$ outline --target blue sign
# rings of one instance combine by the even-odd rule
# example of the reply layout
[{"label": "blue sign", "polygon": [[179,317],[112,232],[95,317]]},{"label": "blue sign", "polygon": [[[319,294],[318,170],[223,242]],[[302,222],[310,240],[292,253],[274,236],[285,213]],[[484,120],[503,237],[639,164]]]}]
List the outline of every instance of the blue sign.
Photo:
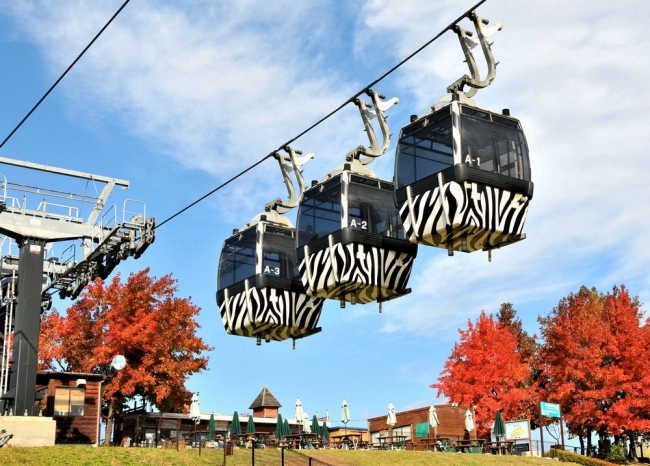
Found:
[{"label": "blue sign", "polygon": [[555,418],[561,418],[560,409],[560,405],[554,403],[540,402],[541,415],[543,416]]}]

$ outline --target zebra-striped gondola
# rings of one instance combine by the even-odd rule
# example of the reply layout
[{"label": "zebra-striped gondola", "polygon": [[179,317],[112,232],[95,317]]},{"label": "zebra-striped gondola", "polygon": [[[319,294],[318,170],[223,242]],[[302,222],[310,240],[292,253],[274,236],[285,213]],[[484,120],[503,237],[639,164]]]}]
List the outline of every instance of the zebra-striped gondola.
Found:
[{"label": "zebra-striped gondola", "polygon": [[280,341],[291,338],[296,339],[321,331],[317,326],[322,309],[323,299],[308,296],[299,278],[294,276],[295,264],[295,230],[288,226],[273,224],[263,219],[253,226],[232,236],[225,241],[221,256],[217,301],[226,332],[235,335]]},{"label": "zebra-striped gondola", "polygon": [[507,113],[499,115],[454,101],[438,110],[415,120],[402,129],[396,160],[397,187],[395,195],[407,238],[414,242],[448,249],[451,255],[454,250],[468,252],[479,250],[491,250],[524,239],[523,229],[533,191],[527,145],[520,124]]}]

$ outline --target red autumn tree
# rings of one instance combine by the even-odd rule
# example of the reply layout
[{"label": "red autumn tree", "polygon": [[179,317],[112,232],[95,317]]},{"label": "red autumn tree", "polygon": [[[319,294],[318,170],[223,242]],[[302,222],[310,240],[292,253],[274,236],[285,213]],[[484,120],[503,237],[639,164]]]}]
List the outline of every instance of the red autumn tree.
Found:
[{"label": "red autumn tree", "polygon": [[591,447],[591,433],[596,432],[601,436],[626,434],[633,442],[638,432],[648,432],[650,428],[650,379],[646,365],[650,342],[648,323],[642,324],[642,316],[637,298],[631,298],[624,286],[614,288],[610,294],[600,294],[595,288],[589,289],[583,287],[576,293],[563,298],[549,316],[540,319],[545,342],[540,351],[542,397],[546,400],[560,404],[563,416],[571,433],[578,435],[583,446],[583,437],[587,438],[587,448]]},{"label": "red autumn tree", "polygon": [[[159,279],[149,276],[149,268],[130,275],[126,283],[121,283],[119,274],[114,277],[107,287],[99,278],[88,285],[79,299],[62,316],[55,310],[44,316],[41,329],[39,357],[42,361],[40,369],[57,367],[65,371],[102,373],[107,376],[102,395],[107,419],[105,442],[109,443],[113,418],[130,398],[140,396],[162,411],[180,410],[190,402],[191,393],[183,387],[188,376],[206,369],[208,360],[200,354],[211,349],[195,334],[199,326],[195,319],[200,310],[189,299],[175,298],[176,282],[169,274]],[[126,368],[118,372],[110,367],[113,356],[122,354],[127,360]]]},{"label": "red autumn tree", "polygon": [[[530,417],[529,408],[534,404],[531,400],[532,391],[528,389],[531,378],[531,369],[528,359],[518,350],[520,343],[514,335],[511,328],[496,321],[492,315],[488,316],[483,311],[475,323],[468,321],[468,330],[459,330],[460,342],[455,344],[452,353],[446,362],[437,383],[432,384],[431,388],[438,389],[438,396],[443,395],[453,402],[470,407],[476,406],[475,412],[477,432],[481,435],[489,434],[491,425],[496,415],[496,410],[500,409],[505,419],[517,419]],[[509,321],[514,320],[514,313]]]}]

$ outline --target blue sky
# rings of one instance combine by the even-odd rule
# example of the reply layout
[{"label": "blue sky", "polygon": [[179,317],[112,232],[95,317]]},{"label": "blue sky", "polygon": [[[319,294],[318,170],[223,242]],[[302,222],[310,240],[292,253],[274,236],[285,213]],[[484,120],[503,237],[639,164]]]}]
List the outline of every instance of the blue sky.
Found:
[{"label": "blue sky", "polygon": [[[507,107],[524,124],[530,149],[535,190],[525,230],[529,239],[494,253],[491,264],[484,253],[447,255],[445,250],[421,247],[411,276],[412,295],[385,304],[381,315],[375,304],[340,309],[338,302],[326,302],[320,322],[323,331],[292,346],[290,341],[257,347],[254,340],[225,335],[215,300],[218,259],[223,240],[264,208],[267,201],[286,195],[277,165],[272,159],[157,230],[157,240],[140,259],[123,262],[116,270],[124,276],[148,266],[157,277],[171,272],[178,281],[179,294],[200,307],[200,336],[213,347],[208,370],[189,379],[188,389],[200,392],[201,410],[221,413],[244,412],[265,385],[283,403],[282,416],[291,417],[298,396],[309,415],[329,413],[336,426],[343,397],[349,402],[353,424],[363,426],[366,418],[385,415],[389,401],[399,411],[441,402],[429,385],[436,381],[461,329],[481,312],[496,313],[501,302],[512,302],[529,333],[538,333],[537,316],[548,314],[561,298],[585,285],[604,291],[623,283],[643,302],[650,300],[647,186],[650,111],[647,75],[650,70],[649,39],[642,26],[650,16],[648,2],[623,0],[616,3],[579,1],[514,2],[490,0],[479,9],[479,15],[505,26],[493,39],[498,68],[494,84],[476,95],[477,104],[496,111]],[[409,0],[232,2],[138,0],[131,2],[45,102],[0,151],[1,156],[130,180],[129,191],[116,190],[111,200],[119,206],[126,197],[145,201],[148,215],[162,221],[309,127],[439,32],[474,2]],[[6,136],[118,8],[122,0],[0,1],[0,46],[4,72],[0,76],[0,138]],[[410,114],[424,112],[466,69],[456,37],[449,32],[374,89],[401,102],[388,111],[395,139]],[[305,167],[305,179],[318,179],[341,162],[347,152],[366,141],[356,107],[351,105],[294,143],[296,148],[317,154]],[[380,176],[391,178],[395,145],[371,166]],[[27,183],[34,174],[0,165],[0,174]],[[95,190],[85,182],[68,186],[71,191]],[[71,304],[67,301],[54,303],[61,310]]]}]

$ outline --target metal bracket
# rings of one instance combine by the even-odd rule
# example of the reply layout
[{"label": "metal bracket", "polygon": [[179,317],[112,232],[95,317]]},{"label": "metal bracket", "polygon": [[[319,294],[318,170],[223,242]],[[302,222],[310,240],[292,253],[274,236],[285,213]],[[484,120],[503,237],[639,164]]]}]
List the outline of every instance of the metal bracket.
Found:
[{"label": "metal bracket", "polygon": [[[386,152],[390,145],[391,141],[391,135],[388,128],[386,111],[393,105],[400,101],[397,97],[382,101],[386,97],[375,92],[369,89],[366,94],[371,97],[372,103],[367,103],[358,98],[354,100],[354,104],[358,107],[364,126],[364,130],[367,134],[370,143],[370,147],[359,146],[346,155],[346,161],[350,162],[356,159],[360,161],[363,165],[370,163],[373,159],[382,155]],[[383,143],[379,147],[375,130],[371,122],[376,116],[383,138]],[[363,160],[360,156],[366,156]]]},{"label": "metal bracket", "polygon": [[[297,155],[302,155],[302,152],[294,149],[287,145],[283,150],[290,155],[286,156],[275,153],[274,158],[278,161],[289,196],[288,200],[284,201],[279,198],[268,203],[265,207],[266,212],[270,212],[274,210],[281,214],[287,212],[291,209],[298,206],[300,199],[306,188],[306,184],[300,167],[305,164],[308,160],[315,158],[315,153],[309,153],[303,157],[297,157]],[[291,171],[294,173],[298,186],[298,192],[297,194],[290,176]]]},{"label": "metal bracket", "polygon": [[[491,48],[492,43],[488,42],[488,37],[501,30],[503,26],[501,23],[497,23],[491,27],[486,27],[489,23],[488,19],[481,18],[475,13],[471,13],[468,17],[474,24],[477,35],[477,38],[473,38],[473,33],[455,25],[452,30],[457,34],[467,63],[470,71],[470,75],[465,75],[450,85],[446,90],[450,93],[464,93],[466,97],[470,98],[478,92],[478,89],[484,88],[490,85],[496,76],[496,67],[499,63],[495,61]],[[480,44],[487,64],[487,74],[485,79],[481,79],[477,64],[472,52],[472,49]],[[466,92],[462,89],[468,85],[471,89]]]}]

